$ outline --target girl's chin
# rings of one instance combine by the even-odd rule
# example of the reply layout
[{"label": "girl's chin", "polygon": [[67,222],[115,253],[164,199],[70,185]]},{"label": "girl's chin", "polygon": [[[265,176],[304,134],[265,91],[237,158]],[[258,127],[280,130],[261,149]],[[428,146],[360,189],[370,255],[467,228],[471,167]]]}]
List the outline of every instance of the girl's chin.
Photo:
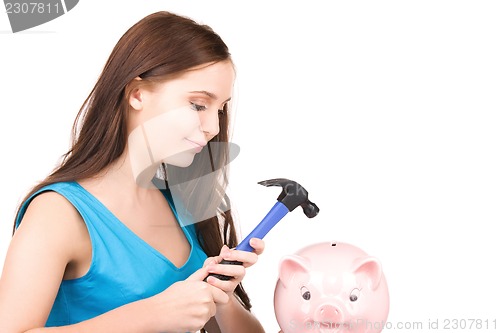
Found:
[{"label": "girl's chin", "polygon": [[193,163],[194,157],[196,153],[195,151],[187,151],[168,158],[163,160],[162,162],[166,164],[175,166],[180,167],[188,167]]}]

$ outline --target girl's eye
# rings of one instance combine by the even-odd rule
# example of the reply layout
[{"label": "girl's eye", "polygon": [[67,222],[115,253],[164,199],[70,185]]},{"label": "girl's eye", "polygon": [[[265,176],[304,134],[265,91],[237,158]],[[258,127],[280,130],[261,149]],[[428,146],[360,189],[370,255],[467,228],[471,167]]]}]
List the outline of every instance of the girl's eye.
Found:
[{"label": "girl's eye", "polygon": [[206,106],[197,104],[192,102],[190,102],[191,106],[192,109],[196,111],[204,111],[208,108]]},{"label": "girl's eye", "polygon": [[218,111],[219,116],[224,116],[226,114],[227,104],[224,104]]}]

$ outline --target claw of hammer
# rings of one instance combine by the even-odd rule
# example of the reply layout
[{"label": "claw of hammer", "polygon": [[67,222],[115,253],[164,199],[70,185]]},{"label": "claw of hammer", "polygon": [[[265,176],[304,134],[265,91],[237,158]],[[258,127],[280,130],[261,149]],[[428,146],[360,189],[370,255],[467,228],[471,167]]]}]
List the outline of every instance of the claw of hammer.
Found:
[{"label": "claw of hammer", "polygon": [[289,212],[293,211],[296,207],[300,205],[303,210],[305,215],[309,218],[315,217],[319,212],[319,208],[312,202],[308,198],[308,192],[299,184],[295,181],[283,178],[276,178],[259,182],[261,185],[269,187],[270,186],[281,186],[283,190],[282,191],[277,200],[281,202],[288,208]]},{"label": "claw of hammer", "polygon": [[266,186],[278,186],[282,187],[282,191],[278,197],[275,204],[263,219],[256,227],[236,248],[238,250],[242,250],[252,252],[253,248],[249,244],[250,239],[254,237],[262,239],[287,213],[293,211],[296,207],[301,206],[303,209],[305,215],[310,218],[315,217],[319,212],[317,205],[310,201],[308,197],[308,193],[305,188],[295,181],[283,178],[277,178],[259,182],[259,184]]}]

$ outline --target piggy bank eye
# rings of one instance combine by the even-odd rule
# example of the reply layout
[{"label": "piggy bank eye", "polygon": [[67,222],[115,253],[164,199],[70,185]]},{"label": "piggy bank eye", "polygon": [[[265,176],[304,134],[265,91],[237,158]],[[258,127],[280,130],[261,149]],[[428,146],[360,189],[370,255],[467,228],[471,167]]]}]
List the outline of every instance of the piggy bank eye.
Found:
[{"label": "piggy bank eye", "polygon": [[303,299],[306,300],[310,300],[311,296],[310,292],[307,288],[303,286],[301,289],[301,294]]},{"label": "piggy bank eye", "polygon": [[358,300],[359,296],[359,294],[360,290],[356,288],[352,290],[350,295],[349,298],[351,302],[356,302]]}]

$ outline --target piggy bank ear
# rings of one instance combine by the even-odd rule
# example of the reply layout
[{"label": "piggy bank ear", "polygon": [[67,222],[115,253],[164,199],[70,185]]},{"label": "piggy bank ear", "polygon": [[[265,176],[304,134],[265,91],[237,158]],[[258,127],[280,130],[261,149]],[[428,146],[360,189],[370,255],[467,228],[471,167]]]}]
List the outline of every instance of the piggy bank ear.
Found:
[{"label": "piggy bank ear", "polygon": [[353,271],[360,283],[363,284],[367,283],[371,290],[376,290],[381,282],[382,276],[382,267],[380,262],[377,258],[371,257],[365,257],[359,259],[355,261]]},{"label": "piggy bank ear", "polygon": [[310,265],[308,260],[302,257],[295,255],[289,255],[282,258],[279,265],[279,279],[286,289],[288,285],[292,285],[294,280],[297,276],[309,273],[309,267]]}]

